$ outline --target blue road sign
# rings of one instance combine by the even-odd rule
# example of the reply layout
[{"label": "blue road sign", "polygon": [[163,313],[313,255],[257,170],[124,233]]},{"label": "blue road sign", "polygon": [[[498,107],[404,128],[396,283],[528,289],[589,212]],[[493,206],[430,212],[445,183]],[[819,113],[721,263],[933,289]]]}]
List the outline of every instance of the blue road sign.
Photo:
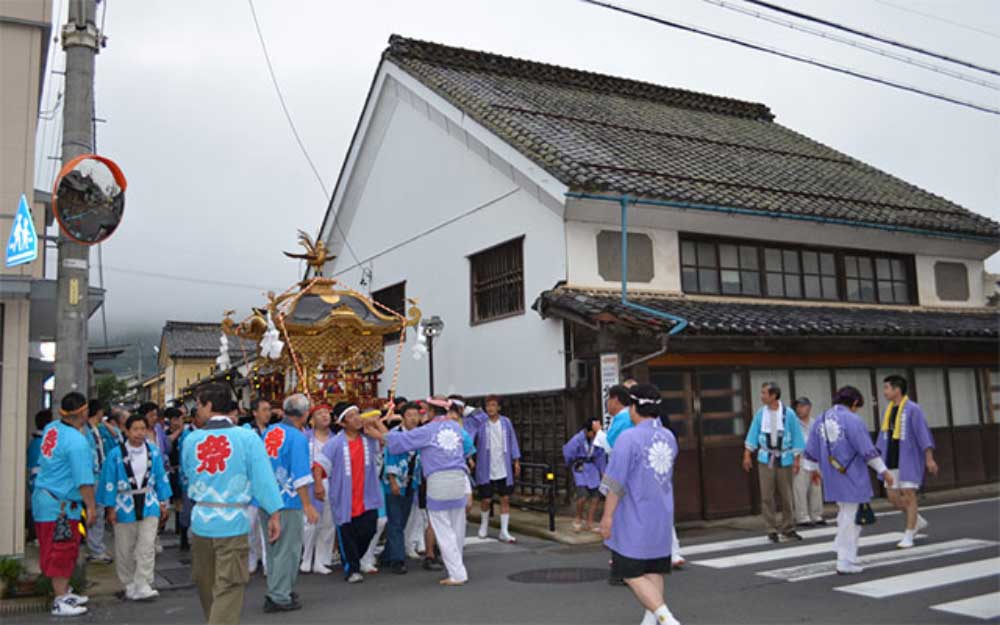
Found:
[{"label": "blue road sign", "polygon": [[38,239],[28,203],[24,194],[22,194],[16,214],[14,218],[13,225],[6,248],[6,266],[11,267],[32,262],[38,258]]}]

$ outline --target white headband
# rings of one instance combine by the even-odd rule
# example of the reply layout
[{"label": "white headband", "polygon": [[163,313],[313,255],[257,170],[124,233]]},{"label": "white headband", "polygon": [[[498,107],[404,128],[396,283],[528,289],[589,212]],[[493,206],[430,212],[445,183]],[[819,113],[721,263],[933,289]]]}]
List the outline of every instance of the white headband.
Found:
[{"label": "white headband", "polygon": [[659,399],[640,398],[630,395],[630,397],[634,403],[641,405],[657,403],[661,400]]},{"label": "white headband", "polygon": [[352,404],[344,409],[337,417],[337,423],[341,422],[349,411],[354,410],[361,412],[358,406]]}]

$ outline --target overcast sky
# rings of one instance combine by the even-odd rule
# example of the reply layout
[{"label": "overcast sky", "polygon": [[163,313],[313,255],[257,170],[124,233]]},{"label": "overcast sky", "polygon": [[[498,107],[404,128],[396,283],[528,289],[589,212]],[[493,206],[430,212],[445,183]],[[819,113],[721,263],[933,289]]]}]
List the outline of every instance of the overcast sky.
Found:
[{"label": "overcast sky", "polygon": [[[270,81],[246,0],[145,0],[110,2],[106,26],[108,44],[97,59],[97,103],[99,151],[119,162],[129,181],[124,222],[103,250],[110,333],[159,329],[165,319],[219,320],[224,310],[262,303],[264,290],[287,288],[300,274],[298,264],[281,256],[281,249],[294,249],[296,228],[316,232],[328,204],[290,134]],[[1000,221],[1000,118],[842,76],[569,0],[494,0],[329,2],[317,0],[255,0],[255,4],[278,77],[302,136],[329,189],[334,185],[381,54],[391,33],[769,104],[780,123],[977,212]],[[785,5],[947,54],[995,66],[1000,58],[1000,39],[892,7],[892,3],[1000,34],[1000,2],[993,0],[784,0]],[[697,0],[619,0],[632,7],[1000,108],[1000,93],[792,31]],[[53,153],[54,128],[40,126],[38,139],[49,138],[38,159]],[[51,184],[49,160],[38,171],[39,187]],[[229,284],[185,282],[147,274],[170,275]],[[50,75],[50,94],[61,88],[62,78]],[[62,69],[64,60],[60,51],[49,66]],[[1000,272],[1000,259],[993,257],[988,268]]]}]

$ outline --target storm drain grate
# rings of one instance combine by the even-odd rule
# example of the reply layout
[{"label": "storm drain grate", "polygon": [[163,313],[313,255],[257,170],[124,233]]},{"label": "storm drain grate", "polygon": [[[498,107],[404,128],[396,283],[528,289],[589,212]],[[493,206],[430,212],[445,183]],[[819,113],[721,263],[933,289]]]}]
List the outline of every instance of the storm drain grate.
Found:
[{"label": "storm drain grate", "polygon": [[508,579],[513,582],[535,584],[561,584],[582,583],[606,580],[609,574],[607,569],[572,567],[554,568],[528,570],[509,575]]}]

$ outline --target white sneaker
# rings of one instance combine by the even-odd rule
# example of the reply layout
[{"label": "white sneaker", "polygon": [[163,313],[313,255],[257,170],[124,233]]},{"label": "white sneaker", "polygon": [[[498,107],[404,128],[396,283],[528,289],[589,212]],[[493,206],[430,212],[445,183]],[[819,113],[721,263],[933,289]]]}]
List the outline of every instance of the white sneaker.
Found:
[{"label": "white sneaker", "polygon": [[847,575],[860,574],[865,570],[861,566],[852,564],[838,564],[836,570],[838,574],[843,575]]},{"label": "white sneaker", "polygon": [[353,584],[360,583],[364,581],[364,577],[361,573],[355,572],[350,575],[347,579],[347,582]]},{"label": "white sneaker", "polygon": [[498,540],[505,543],[512,544],[517,542],[513,536],[508,533],[502,533],[498,535]]},{"label": "white sneaker", "polygon": [[417,551],[410,549],[412,550],[407,550],[406,554],[406,558],[414,560],[419,560],[421,557]]},{"label": "white sneaker", "polygon": [[51,615],[60,617],[77,616],[86,614],[88,610],[85,606],[74,604],[64,598],[59,598],[52,603]]},{"label": "white sneaker", "polygon": [[487,538],[488,534],[488,529],[481,526],[477,533],[478,537],[478,538],[483,539]]},{"label": "white sneaker", "polygon": [[64,596],[64,600],[70,601],[76,605],[81,606],[85,605],[89,602],[89,598],[83,595],[79,595],[72,592],[68,592]]},{"label": "white sneaker", "polygon": [[159,592],[156,590],[147,586],[148,587],[137,589],[133,592],[131,599],[134,601],[148,601],[154,599],[159,596]]},{"label": "white sneaker", "polygon": [[308,563],[304,562],[300,564],[299,571],[304,574],[308,574],[313,572],[313,568]]},{"label": "white sneaker", "polygon": [[914,547],[913,537],[910,535],[904,534],[903,539],[895,546],[899,549],[905,549]]},{"label": "white sneaker", "polygon": [[124,591],[124,595],[126,600],[132,600],[135,591],[135,587],[133,583],[130,583],[125,586]]},{"label": "white sneaker", "polygon": [[332,570],[320,564],[315,564],[311,571],[315,574],[324,575],[328,575],[332,573]]}]

